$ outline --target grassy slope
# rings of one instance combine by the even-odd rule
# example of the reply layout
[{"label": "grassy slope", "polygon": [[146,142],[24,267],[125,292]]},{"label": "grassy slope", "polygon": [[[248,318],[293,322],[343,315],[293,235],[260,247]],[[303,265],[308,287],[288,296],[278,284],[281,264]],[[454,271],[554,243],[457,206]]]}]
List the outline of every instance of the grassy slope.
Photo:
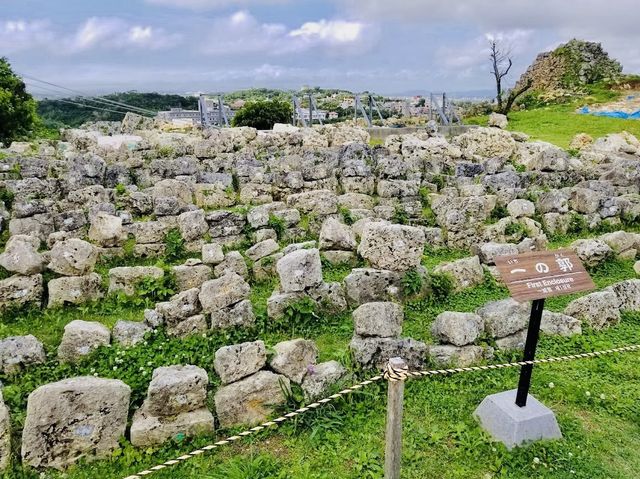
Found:
[{"label": "grassy slope", "polygon": [[[594,89],[592,95],[567,104],[547,106],[530,110],[514,111],[509,114],[509,130],[523,132],[529,135],[532,140],[541,140],[553,143],[563,148],[568,148],[572,138],[579,133],[586,133],[595,138],[601,137],[611,133],[626,131],[640,138],[640,121],[600,117],[575,113],[576,109],[588,104],[602,103],[613,100],[619,96],[617,92],[608,91],[599,87]],[[465,123],[487,125],[487,116],[468,118]]]}]

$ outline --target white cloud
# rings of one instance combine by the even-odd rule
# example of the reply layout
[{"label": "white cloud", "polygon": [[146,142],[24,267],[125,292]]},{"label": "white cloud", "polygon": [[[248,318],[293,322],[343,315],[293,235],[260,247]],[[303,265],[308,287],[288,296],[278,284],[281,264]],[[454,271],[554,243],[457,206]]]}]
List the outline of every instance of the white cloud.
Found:
[{"label": "white cloud", "polygon": [[205,27],[209,33],[201,44],[202,52],[213,55],[234,55],[252,53],[261,53],[267,55],[280,55],[304,51],[318,47],[330,52],[334,47],[356,47],[364,45],[366,24],[359,22],[340,20],[327,20],[323,19],[315,22],[306,22],[298,28],[290,29],[285,25],[280,23],[261,23],[246,10],[241,10],[228,16],[215,19],[212,24]]},{"label": "white cloud", "polygon": [[0,50],[4,53],[11,53],[23,50],[28,50],[34,48],[41,48],[51,44],[51,42],[55,36],[52,30],[50,21],[44,20],[40,20],[28,21],[20,19],[0,21]]},{"label": "white cloud", "polygon": [[221,9],[231,7],[245,7],[251,5],[268,5],[288,3],[289,0],[144,0],[149,4],[200,11]]},{"label": "white cloud", "polygon": [[323,19],[317,22],[309,22],[305,23],[299,28],[290,32],[289,36],[303,39],[307,41],[324,41],[335,44],[352,43],[361,39],[365,25],[359,22],[345,21],[340,20],[336,21],[327,21]]},{"label": "white cloud", "polygon": [[79,27],[76,33],[65,41],[71,52],[80,52],[95,48],[120,49],[134,47],[153,50],[173,46],[181,40],[177,34],[168,34],[163,30],[147,25],[132,24],[122,19],[114,17],[92,17]]}]

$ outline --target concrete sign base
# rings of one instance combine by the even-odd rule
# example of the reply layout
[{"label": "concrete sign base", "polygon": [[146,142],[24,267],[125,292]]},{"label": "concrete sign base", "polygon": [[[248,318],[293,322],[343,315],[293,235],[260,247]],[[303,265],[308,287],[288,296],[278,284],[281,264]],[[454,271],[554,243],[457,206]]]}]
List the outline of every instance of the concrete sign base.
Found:
[{"label": "concrete sign base", "polygon": [[532,396],[528,396],[526,406],[521,408],[515,405],[516,389],[491,395],[486,397],[474,412],[474,416],[479,420],[483,428],[495,439],[503,443],[509,449],[531,442],[549,439],[561,439],[562,435],[553,412]]}]

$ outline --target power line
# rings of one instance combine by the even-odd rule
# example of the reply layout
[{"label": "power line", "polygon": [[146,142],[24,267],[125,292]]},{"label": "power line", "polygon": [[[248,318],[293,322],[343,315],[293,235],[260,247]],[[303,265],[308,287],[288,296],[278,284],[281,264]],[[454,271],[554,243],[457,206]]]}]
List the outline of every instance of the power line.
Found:
[{"label": "power line", "polygon": [[88,105],[81,103],[65,99],[56,99],[55,101],[71,104],[95,110],[116,113],[121,115],[125,115],[127,113],[126,112],[115,110],[105,108],[101,108],[90,105]]},{"label": "power line", "polygon": [[64,90],[81,95],[81,96],[86,97],[91,101],[109,104],[116,105],[120,107],[124,107],[132,111],[136,111],[145,114],[155,115],[157,112],[147,109],[126,104],[126,103],[121,102],[101,97],[94,97],[87,95],[83,92],[65,87],[54,83],[39,79],[29,75],[18,73],[25,78],[41,83],[45,84]]}]

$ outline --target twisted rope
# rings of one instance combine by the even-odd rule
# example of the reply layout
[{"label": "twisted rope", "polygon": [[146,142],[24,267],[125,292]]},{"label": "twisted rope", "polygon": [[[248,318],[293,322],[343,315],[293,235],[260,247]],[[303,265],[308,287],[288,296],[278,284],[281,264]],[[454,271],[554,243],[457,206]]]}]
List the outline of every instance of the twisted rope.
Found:
[{"label": "twisted rope", "polygon": [[518,367],[528,365],[543,364],[597,357],[617,353],[636,351],[640,350],[640,344],[599,351],[525,361],[479,366],[434,370],[410,371],[406,368],[398,368],[388,364],[384,373],[370,378],[318,401],[239,433],[176,458],[129,476],[123,479],[141,479],[154,473],[201,455],[204,453],[237,441],[247,436],[253,435],[271,427],[277,427],[281,424],[295,417],[308,412],[383,379],[390,381],[400,381],[438,375],[449,375],[458,373],[483,371]]}]

